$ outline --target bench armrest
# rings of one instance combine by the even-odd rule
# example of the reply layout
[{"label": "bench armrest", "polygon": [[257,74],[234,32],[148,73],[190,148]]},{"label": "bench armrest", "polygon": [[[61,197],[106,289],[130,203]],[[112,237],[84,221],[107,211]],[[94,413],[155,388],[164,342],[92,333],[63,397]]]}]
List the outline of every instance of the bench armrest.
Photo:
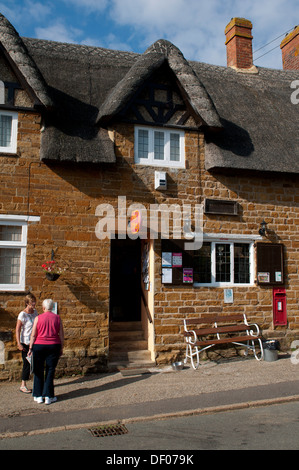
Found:
[{"label": "bench armrest", "polygon": [[260,335],[260,331],[258,325],[255,323],[251,324],[247,324],[249,328],[255,328],[255,331],[251,330],[250,329],[250,334],[253,336],[258,336]]},{"label": "bench armrest", "polygon": [[193,330],[188,330],[187,334],[185,335],[186,337],[186,341],[191,344],[195,344],[198,340],[196,332]]}]

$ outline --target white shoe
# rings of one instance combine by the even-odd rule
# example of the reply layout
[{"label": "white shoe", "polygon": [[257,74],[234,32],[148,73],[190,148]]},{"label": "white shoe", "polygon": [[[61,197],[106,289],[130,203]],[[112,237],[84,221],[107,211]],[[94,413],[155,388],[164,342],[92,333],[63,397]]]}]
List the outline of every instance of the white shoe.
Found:
[{"label": "white shoe", "polygon": [[57,401],[57,397],[49,398],[50,397],[45,397],[45,404],[48,405]]},{"label": "white shoe", "polygon": [[43,397],[34,397],[34,401],[40,404],[43,403]]}]

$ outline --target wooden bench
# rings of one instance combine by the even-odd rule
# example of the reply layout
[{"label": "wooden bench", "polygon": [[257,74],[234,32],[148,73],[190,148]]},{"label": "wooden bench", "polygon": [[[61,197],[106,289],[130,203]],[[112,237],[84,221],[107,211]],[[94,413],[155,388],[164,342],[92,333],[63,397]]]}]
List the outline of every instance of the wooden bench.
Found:
[{"label": "wooden bench", "polygon": [[[259,361],[263,358],[263,347],[259,328],[257,324],[248,324],[247,319],[245,314],[237,314],[239,315],[216,316],[212,316],[200,318],[196,318],[184,319],[184,334],[186,342],[186,352],[185,363],[190,359],[193,368],[196,369],[199,364],[199,353],[216,345],[233,343],[234,344],[247,347],[245,354],[248,354],[248,350],[252,350],[256,359]],[[259,348],[259,353],[256,349],[257,345]]]}]

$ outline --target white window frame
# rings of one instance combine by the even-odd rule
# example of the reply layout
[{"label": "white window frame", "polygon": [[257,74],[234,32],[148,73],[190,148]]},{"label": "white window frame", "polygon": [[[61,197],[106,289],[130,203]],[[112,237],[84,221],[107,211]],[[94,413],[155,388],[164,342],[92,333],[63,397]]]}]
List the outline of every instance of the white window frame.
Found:
[{"label": "white window frame", "polygon": [[28,229],[28,222],[38,222],[41,218],[38,216],[20,216],[4,215],[0,215],[0,225],[22,226],[22,230],[21,241],[0,241],[0,248],[18,248],[21,250],[20,263],[20,272],[19,283],[11,284],[0,284],[0,291],[6,291],[23,292],[25,289],[26,260],[27,237]]},{"label": "white window frame", "polygon": [[0,115],[3,116],[8,116],[12,117],[11,139],[11,143],[10,146],[1,146],[0,144],[0,153],[7,153],[16,154],[17,150],[17,143],[18,123],[18,113],[12,111],[0,110]]},{"label": "white window frame", "polygon": [[[194,283],[194,287],[249,287],[255,285],[254,280],[255,265],[254,248],[254,242],[261,237],[258,237],[254,239],[244,236],[237,235],[232,237],[228,235],[227,237],[223,236],[222,237],[214,235],[207,235],[203,237],[203,242],[207,242],[211,243],[211,283]],[[250,279],[249,283],[234,283],[234,244],[238,244],[242,243],[249,245],[249,275]],[[216,282],[216,244],[226,244],[230,245],[230,282]]]},{"label": "white window frame", "polygon": [[[139,126],[135,126],[135,139],[134,147],[135,163],[148,166],[164,167],[177,168],[185,168],[185,132],[180,130],[168,128],[151,127]],[[164,147],[164,159],[158,160],[154,158],[154,133],[157,131],[163,133],[165,142]],[[139,130],[147,131],[149,140],[149,149],[148,158],[142,158],[138,156]],[[180,157],[179,161],[174,161],[170,160],[170,135],[171,133],[179,135],[179,145]]]}]

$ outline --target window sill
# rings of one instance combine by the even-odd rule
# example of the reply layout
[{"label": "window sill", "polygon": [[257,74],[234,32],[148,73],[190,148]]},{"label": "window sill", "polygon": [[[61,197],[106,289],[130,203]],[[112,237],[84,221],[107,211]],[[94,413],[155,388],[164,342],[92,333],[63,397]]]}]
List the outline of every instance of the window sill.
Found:
[{"label": "window sill", "polygon": [[8,289],[9,288],[4,288],[0,287],[0,293],[3,294],[13,294],[11,293],[21,294],[23,295],[28,293],[28,289],[27,291],[25,288],[19,288],[21,289],[16,288]]},{"label": "window sill", "polygon": [[247,287],[255,287],[255,284],[253,283],[240,283],[236,284],[228,283],[221,283],[207,284],[199,283],[195,283],[192,285],[196,288],[204,287],[211,288],[228,288]]},{"label": "window sill", "polygon": [[149,162],[135,161],[135,165],[139,166],[160,168],[163,169],[185,169],[185,163],[178,162],[178,164],[167,164],[160,162]]},{"label": "window sill", "polygon": [[9,153],[11,152],[6,152],[0,151],[0,157],[8,157],[19,158],[19,155],[17,153],[13,152]]}]

